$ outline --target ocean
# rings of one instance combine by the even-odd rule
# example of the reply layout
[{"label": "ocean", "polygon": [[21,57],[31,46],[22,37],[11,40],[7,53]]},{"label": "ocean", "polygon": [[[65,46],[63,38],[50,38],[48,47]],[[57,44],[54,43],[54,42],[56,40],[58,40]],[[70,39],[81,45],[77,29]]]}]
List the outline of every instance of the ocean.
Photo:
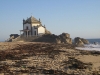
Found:
[{"label": "ocean", "polygon": [[91,43],[97,42],[100,43],[100,39],[86,39]]},{"label": "ocean", "polygon": [[[84,47],[76,47],[76,49],[83,50],[96,51],[100,51],[100,39],[87,39],[89,42],[89,44],[85,44]],[[95,41],[96,44],[94,44]]]}]

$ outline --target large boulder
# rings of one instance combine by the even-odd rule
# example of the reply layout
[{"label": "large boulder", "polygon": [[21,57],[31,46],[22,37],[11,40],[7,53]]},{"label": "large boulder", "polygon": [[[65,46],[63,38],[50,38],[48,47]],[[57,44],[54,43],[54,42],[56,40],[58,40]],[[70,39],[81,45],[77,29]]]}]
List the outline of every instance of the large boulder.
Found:
[{"label": "large boulder", "polygon": [[80,40],[82,39],[79,39],[76,44],[78,46],[83,46],[85,44]]},{"label": "large boulder", "polygon": [[72,39],[70,38],[70,34],[66,33],[63,33],[57,37],[61,38],[60,39],[62,44],[63,43],[72,44]]},{"label": "large boulder", "polygon": [[56,38],[56,43],[59,44],[61,43],[61,40],[58,38]]},{"label": "large boulder", "polygon": [[83,38],[81,38],[82,42],[85,44],[89,44],[89,41]]},{"label": "large boulder", "polygon": [[41,42],[39,41],[45,42],[49,42],[61,44],[60,43],[72,44],[72,39],[70,38],[70,34],[66,33],[63,33],[59,35],[58,36],[54,34],[45,34],[41,36],[43,37],[39,37],[39,38],[34,41],[36,41]]},{"label": "large boulder", "polygon": [[60,36],[63,38],[70,38],[70,34],[66,33],[62,33]]},{"label": "large boulder", "polygon": [[66,38],[66,41],[65,39],[66,43],[71,44],[72,44],[72,39],[70,38]]},{"label": "large boulder", "polygon": [[84,44],[88,44],[89,42],[89,41],[83,38],[78,37],[77,36],[74,40],[76,46],[83,46]]}]

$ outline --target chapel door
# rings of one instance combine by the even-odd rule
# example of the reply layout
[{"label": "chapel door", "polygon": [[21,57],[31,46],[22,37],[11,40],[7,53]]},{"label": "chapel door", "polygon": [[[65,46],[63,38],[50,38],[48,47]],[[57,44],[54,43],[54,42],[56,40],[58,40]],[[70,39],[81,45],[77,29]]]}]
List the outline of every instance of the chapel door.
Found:
[{"label": "chapel door", "polygon": [[36,31],[34,31],[34,35],[36,35]]}]

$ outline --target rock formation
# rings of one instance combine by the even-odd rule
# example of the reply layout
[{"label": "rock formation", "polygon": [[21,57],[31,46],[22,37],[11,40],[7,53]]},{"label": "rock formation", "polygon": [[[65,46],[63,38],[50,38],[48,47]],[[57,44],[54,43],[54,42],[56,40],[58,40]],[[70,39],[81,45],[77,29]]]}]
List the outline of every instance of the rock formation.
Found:
[{"label": "rock formation", "polygon": [[63,43],[72,44],[72,39],[70,38],[70,34],[66,33],[61,33],[63,34],[59,35],[56,41],[58,43],[59,42]]},{"label": "rock formation", "polygon": [[82,42],[85,44],[89,44],[89,41],[83,38],[81,38]]},{"label": "rock formation", "polygon": [[15,39],[20,36],[17,34],[11,34],[9,39],[8,39],[4,41],[11,42],[13,42],[11,41]]},{"label": "rock formation", "polygon": [[63,33],[59,35],[58,36],[54,34],[46,34],[41,37],[37,39],[33,40],[33,41],[37,42],[35,41],[40,42],[48,42],[61,44],[60,43],[72,44],[72,39],[70,38],[70,34],[66,33]]},{"label": "rock formation", "polygon": [[45,30],[45,34],[51,34],[51,32],[46,29]]},{"label": "rock formation", "polygon": [[61,43],[61,40],[58,38],[56,38],[56,43],[59,44]]},{"label": "rock formation", "polygon": [[89,44],[89,41],[83,38],[78,37],[77,36],[74,40],[76,46],[83,46],[85,44]]},{"label": "rock formation", "polygon": [[15,42],[19,41],[28,42],[44,42],[55,43],[59,43],[72,44],[72,39],[70,38],[70,34],[66,33],[63,33],[59,35],[51,34],[51,32],[46,29],[46,34],[45,34],[40,37],[35,36],[37,37],[20,37],[20,36],[16,38],[13,39],[12,37],[9,41],[10,42]]}]

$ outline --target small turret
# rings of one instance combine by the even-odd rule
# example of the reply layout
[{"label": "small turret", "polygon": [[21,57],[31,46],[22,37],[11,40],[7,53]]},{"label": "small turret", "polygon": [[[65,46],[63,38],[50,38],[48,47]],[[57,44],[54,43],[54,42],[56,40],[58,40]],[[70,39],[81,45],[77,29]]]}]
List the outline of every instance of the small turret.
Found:
[{"label": "small turret", "polygon": [[25,21],[25,19],[22,20]]},{"label": "small turret", "polygon": [[25,21],[25,19],[23,19],[23,24]]}]

